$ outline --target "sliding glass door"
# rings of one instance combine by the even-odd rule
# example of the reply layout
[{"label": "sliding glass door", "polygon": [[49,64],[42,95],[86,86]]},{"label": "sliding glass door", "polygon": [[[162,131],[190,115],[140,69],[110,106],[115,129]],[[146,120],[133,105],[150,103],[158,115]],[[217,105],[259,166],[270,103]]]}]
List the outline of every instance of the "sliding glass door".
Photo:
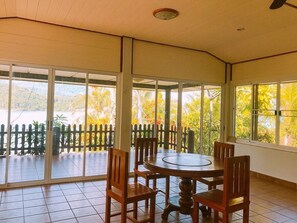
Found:
[{"label": "sliding glass door", "polygon": [[131,138],[132,146],[134,145],[134,140],[138,137],[158,137],[159,148],[170,149],[177,150],[179,143],[179,133],[180,129],[178,126],[178,88],[179,84],[176,82],[155,80],[139,78],[134,78],[133,83],[132,118],[132,134]]},{"label": "sliding glass door", "polygon": [[91,73],[87,73],[57,70],[55,71],[54,100],[53,141],[52,152],[52,179],[75,177],[93,176],[106,174],[107,164],[107,152],[108,148],[113,146],[114,142],[115,117],[116,101],[116,77]]},{"label": "sliding glass door", "polygon": [[86,92],[86,73],[56,70],[55,73],[54,93],[53,120],[53,134],[52,157],[52,179],[58,178],[79,177],[83,175],[84,145],[85,129],[85,114]]},{"label": "sliding glass door", "polygon": [[106,174],[107,156],[107,149],[114,146],[114,141],[116,98],[116,76],[70,71],[8,65],[0,65],[0,92],[1,96],[0,109],[0,185],[11,184],[29,185],[63,179],[88,177]]},{"label": "sliding glass door", "polygon": [[42,180],[45,178],[44,177],[46,150],[46,135],[47,105],[48,83],[48,69],[44,69],[28,67],[12,66],[11,85],[10,91],[7,92],[10,97],[10,111],[8,117],[8,121],[10,125],[7,136],[8,152],[8,183]]},{"label": "sliding glass door", "polygon": [[87,103],[86,121],[87,129],[86,133],[85,164],[85,176],[92,176],[107,174],[107,150],[114,145],[114,141],[116,106],[116,77],[90,73],[88,76]]},{"label": "sliding glass door", "polygon": [[1,97],[0,104],[0,185],[5,183],[6,169],[6,163],[7,159],[6,158],[7,148],[8,116],[9,88],[9,76],[10,66],[8,65],[0,65],[0,99]]},{"label": "sliding glass door", "polygon": [[221,96],[222,90],[221,86],[211,85],[207,85],[192,83],[182,83],[159,80],[155,80],[138,78],[134,78],[133,89],[132,112],[132,146],[134,138],[139,137],[150,137],[157,136],[160,148],[177,150],[179,152],[191,152],[211,155],[213,152],[213,141],[220,140],[221,134]]}]

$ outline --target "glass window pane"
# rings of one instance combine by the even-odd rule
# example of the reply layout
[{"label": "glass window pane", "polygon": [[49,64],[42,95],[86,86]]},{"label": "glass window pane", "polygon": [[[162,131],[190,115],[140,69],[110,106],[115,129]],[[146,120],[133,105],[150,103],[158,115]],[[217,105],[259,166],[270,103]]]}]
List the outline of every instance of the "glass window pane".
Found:
[{"label": "glass window pane", "polygon": [[[178,83],[174,82],[166,81],[158,81],[158,112],[157,123],[163,118],[163,127],[162,124],[158,126],[158,135],[160,146],[166,149],[175,149],[177,145],[177,128],[176,124],[177,116],[177,95]],[[160,102],[160,92],[162,95],[162,99]]]},{"label": "glass window pane", "polygon": [[253,121],[253,132],[252,139],[256,141],[270,143],[275,143],[276,113],[277,87],[277,84],[258,84],[254,86],[254,98]]},{"label": "glass window pane", "polygon": [[214,141],[219,141],[220,139],[221,119],[221,87],[219,86],[205,86],[204,89],[204,107],[203,105],[204,110],[203,115],[204,113],[203,120],[203,139],[202,146],[203,144],[203,149],[202,153],[208,155],[212,155],[213,153],[213,145]]},{"label": "glass window pane", "polygon": [[108,151],[107,153],[108,148],[113,147],[114,143],[115,120],[116,110],[116,77],[114,76],[95,74],[89,74],[88,98],[87,113],[87,126],[86,149],[86,176],[102,175],[106,174],[107,168],[107,159]]},{"label": "glass window pane", "polygon": [[188,140],[188,134],[194,134],[194,142],[190,142],[190,144],[194,143],[194,151],[192,152],[199,153],[200,151],[200,129],[201,107],[201,86],[197,85],[183,84],[182,95],[182,128],[183,132],[182,139],[182,147],[183,151],[187,152],[186,149],[187,148],[189,143]]},{"label": "glass window pane", "polygon": [[37,180],[42,180],[44,176],[45,150],[46,146],[46,131],[45,124],[47,116],[48,70],[36,68],[28,67],[12,66],[12,81],[11,104],[11,117],[10,121],[11,127],[11,145],[8,168],[8,182],[19,182]]},{"label": "glass window pane", "polygon": [[280,106],[281,113],[280,120],[280,143],[281,145],[292,146],[297,146],[297,85],[296,81],[291,83],[282,83],[280,93],[281,91],[280,99],[281,97]]},{"label": "glass window pane", "polygon": [[241,139],[250,139],[251,128],[252,118],[251,120],[252,106],[251,100],[252,98],[252,87],[251,85],[248,85],[244,86],[237,86],[235,90],[236,103],[235,106],[235,137]]},{"label": "glass window pane", "polygon": [[154,80],[138,78],[133,78],[132,105],[132,119],[131,121],[133,126],[132,129],[132,138],[131,142],[134,146],[135,139],[139,137],[151,137],[155,136],[155,109],[156,81]]},{"label": "glass window pane", "polygon": [[83,161],[84,141],[85,119],[85,109],[86,87],[86,73],[82,73],[78,72],[57,70],[55,73],[54,100],[53,146],[52,170],[52,178],[64,178],[69,177],[82,176],[83,172]]}]

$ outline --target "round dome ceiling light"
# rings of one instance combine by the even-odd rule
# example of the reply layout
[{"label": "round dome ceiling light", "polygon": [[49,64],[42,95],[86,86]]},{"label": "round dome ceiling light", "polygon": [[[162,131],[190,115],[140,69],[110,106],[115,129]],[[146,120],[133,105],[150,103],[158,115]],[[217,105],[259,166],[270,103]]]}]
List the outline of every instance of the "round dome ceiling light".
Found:
[{"label": "round dome ceiling light", "polygon": [[157,9],[153,11],[153,13],[154,17],[155,17],[162,20],[168,20],[176,18],[179,14],[179,12],[177,10],[169,8],[159,8],[161,9]]}]

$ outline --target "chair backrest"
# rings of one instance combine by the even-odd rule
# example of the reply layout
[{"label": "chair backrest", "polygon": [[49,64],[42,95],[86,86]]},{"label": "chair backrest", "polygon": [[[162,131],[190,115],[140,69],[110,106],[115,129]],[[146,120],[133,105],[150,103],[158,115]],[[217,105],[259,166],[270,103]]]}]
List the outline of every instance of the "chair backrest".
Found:
[{"label": "chair backrest", "polygon": [[218,159],[224,160],[227,157],[233,157],[234,155],[234,146],[235,145],[231,144],[220,142],[215,141],[214,144],[214,157]]},{"label": "chair backrest", "polygon": [[158,139],[156,138],[136,138],[135,145],[135,167],[137,170],[138,165],[143,165],[144,158],[149,155],[152,155],[157,154],[158,150]]},{"label": "chair backrest", "polygon": [[223,201],[226,206],[228,206],[230,200],[236,198],[243,198],[243,203],[248,202],[249,204],[249,199],[250,177],[250,157],[248,156],[240,156],[236,157],[233,157],[225,158],[224,165],[224,170]]},{"label": "chair backrest", "polygon": [[107,185],[107,190],[109,190],[113,187],[118,189],[123,192],[122,193],[122,197],[126,197],[127,193],[128,175],[128,163],[129,153],[125,151],[113,148],[110,148],[108,152],[108,156]]}]

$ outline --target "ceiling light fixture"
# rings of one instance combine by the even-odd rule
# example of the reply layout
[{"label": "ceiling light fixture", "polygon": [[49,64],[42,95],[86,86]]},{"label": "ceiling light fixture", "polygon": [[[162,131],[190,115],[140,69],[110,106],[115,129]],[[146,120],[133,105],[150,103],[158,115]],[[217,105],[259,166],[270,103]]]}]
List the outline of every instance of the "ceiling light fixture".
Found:
[{"label": "ceiling light fixture", "polygon": [[161,9],[157,9],[153,11],[153,13],[154,17],[155,17],[162,20],[168,20],[176,18],[179,14],[179,12],[177,10],[169,8],[159,8]]},{"label": "ceiling light fixture", "polygon": [[245,31],[245,28],[243,27],[239,27],[241,28],[237,28],[237,31]]}]

